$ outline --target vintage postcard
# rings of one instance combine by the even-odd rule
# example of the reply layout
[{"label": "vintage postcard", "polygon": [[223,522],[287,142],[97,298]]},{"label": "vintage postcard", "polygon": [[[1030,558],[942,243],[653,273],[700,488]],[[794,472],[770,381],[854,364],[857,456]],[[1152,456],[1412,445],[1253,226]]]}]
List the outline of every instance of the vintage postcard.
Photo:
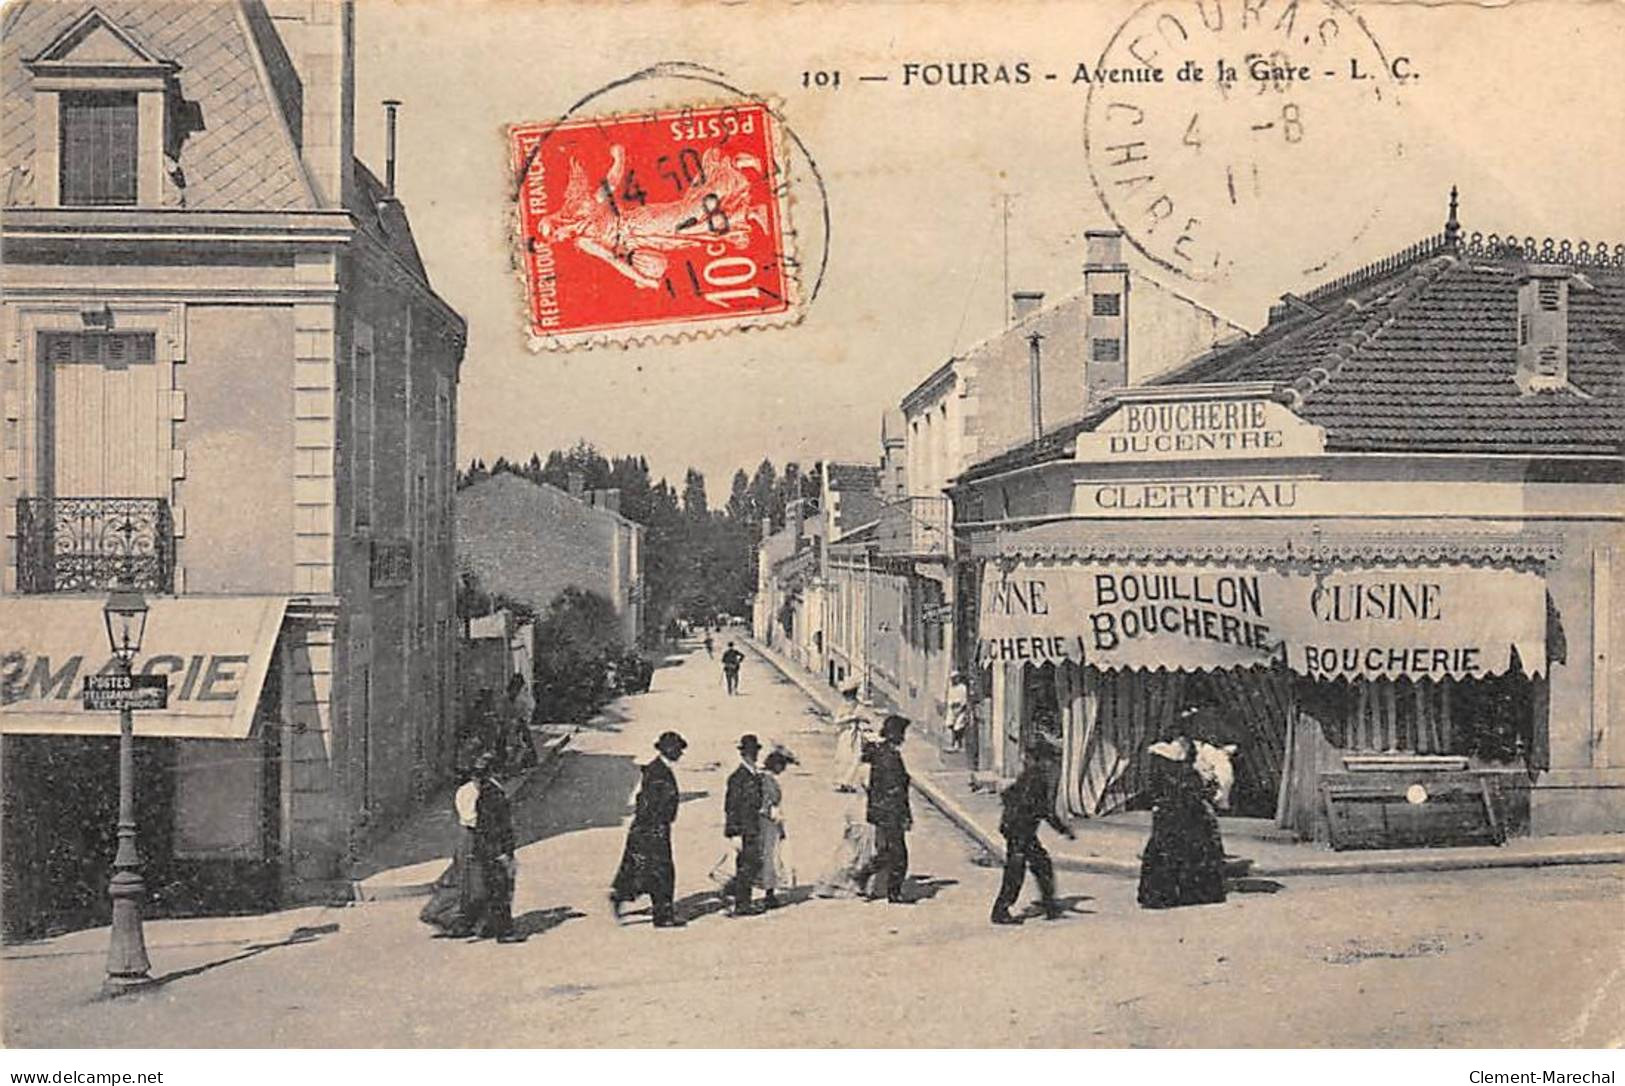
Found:
[{"label": "vintage postcard", "polygon": [[[1625,201],[1625,5],[1558,0],[1471,4],[1335,0],[522,3],[517,0],[9,0],[0,24],[3,286],[0,371],[0,1032],[9,1068],[80,1075],[114,1064],[28,1061],[42,1049],[1177,1049],[1448,1050],[1468,1082],[1614,1082],[1625,1019]],[[441,1065],[400,1058],[350,1073],[435,1078]]]}]

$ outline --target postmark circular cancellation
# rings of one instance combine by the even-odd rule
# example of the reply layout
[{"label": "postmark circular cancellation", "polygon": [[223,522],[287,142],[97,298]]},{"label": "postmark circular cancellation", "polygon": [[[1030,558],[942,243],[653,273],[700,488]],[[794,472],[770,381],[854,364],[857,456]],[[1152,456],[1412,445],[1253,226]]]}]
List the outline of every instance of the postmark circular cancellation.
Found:
[{"label": "postmark circular cancellation", "polygon": [[[707,68],[668,64],[644,70],[588,95],[557,120],[509,126],[508,149],[514,174],[516,265],[523,283],[528,343],[535,350],[653,342],[795,323],[818,291],[827,254],[827,202],[816,164],[775,108],[728,85]],[[790,218],[796,177],[818,195],[821,241],[811,282],[805,285]],[[626,88],[671,97],[670,80],[683,84],[684,106],[598,113],[582,107],[609,104],[607,94]],[[708,86],[707,102],[694,102],[694,82]],[[795,171],[790,148],[796,148],[803,170]]]},{"label": "postmark circular cancellation", "polygon": [[1137,9],[1110,39],[1091,77],[1084,130],[1087,161],[1094,187],[1110,217],[1137,249],[1156,264],[1187,279],[1210,282],[1262,275],[1278,279],[1291,268],[1306,276],[1322,270],[1363,234],[1381,205],[1380,191],[1404,151],[1395,114],[1405,82],[1418,76],[1409,57],[1386,52],[1363,18],[1336,0],[1152,0]]}]

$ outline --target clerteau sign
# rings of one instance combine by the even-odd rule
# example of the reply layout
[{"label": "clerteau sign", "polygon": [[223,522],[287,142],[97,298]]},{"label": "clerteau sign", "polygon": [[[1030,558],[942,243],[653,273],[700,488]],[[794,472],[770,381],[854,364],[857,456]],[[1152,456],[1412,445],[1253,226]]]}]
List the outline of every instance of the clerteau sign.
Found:
[{"label": "clerteau sign", "polygon": [[1181,400],[1125,403],[1095,430],[1078,435],[1074,460],[1081,462],[1099,463],[1318,456],[1324,452],[1324,429],[1308,423],[1272,399]]}]

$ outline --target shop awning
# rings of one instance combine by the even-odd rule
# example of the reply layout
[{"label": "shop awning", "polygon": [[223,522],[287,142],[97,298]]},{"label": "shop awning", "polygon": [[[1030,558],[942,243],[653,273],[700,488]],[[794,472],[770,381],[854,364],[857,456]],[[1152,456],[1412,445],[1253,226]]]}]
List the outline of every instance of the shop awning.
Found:
[{"label": "shop awning", "polygon": [[[213,739],[241,739],[249,736],[288,600],[284,597],[244,596],[150,597],[143,650],[132,666],[135,673],[169,675],[169,709],[135,712],[134,725],[137,737]],[[80,701],[85,677],[114,672],[99,596],[27,595],[0,597],[0,732],[7,734],[117,735],[120,725],[118,712],[84,710]]]},{"label": "shop awning", "polygon": [[1005,563],[987,564],[980,601],[979,654],[983,662],[1046,662],[1070,659],[1106,669],[1193,671],[1283,663],[1295,672],[1316,679],[1461,679],[1501,674],[1516,666],[1529,676],[1546,672],[1546,612],[1544,579],[1527,571],[1459,566],[1341,567],[1309,573],[1236,565],[1189,563]]}]

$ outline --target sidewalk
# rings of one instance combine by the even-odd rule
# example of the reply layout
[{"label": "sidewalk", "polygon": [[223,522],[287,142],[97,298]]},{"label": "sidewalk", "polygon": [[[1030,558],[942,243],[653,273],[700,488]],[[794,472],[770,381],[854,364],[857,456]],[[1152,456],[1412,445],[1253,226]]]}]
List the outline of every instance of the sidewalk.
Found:
[{"label": "sidewalk", "polygon": [[[1625,863],[1625,835],[1514,838],[1501,846],[1376,850],[1336,852],[1324,845],[1256,836],[1226,828],[1225,842],[1232,874],[1256,877],[1446,871],[1503,867],[1537,867],[1568,864]],[[913,786],[923,797],[995,857],[1003,861],[1003,838],[997,831],[1002,805],[996,793],[973,789],[969,771],[945,767],[940,751],[933,745],[915,743],[906,749]],[[1077,841],[1050,840],[1049,847],[1057,869],[1138,877],[1141,850],[1149,830],[1148,815],[1111,821],[1074,820]],[[839,694],[774,650],[748,637],[738,638],[803,690],[820,709],[833,716],[841,702]]]},{"label": "sidewalk", "polygon": [[[458,828],[454,810],[453,797],[457,784],[442,789],[406,821],[369,847],[366,855],[356,865],[351,875],[352,899],[358,901],[378,901],[431,894],[435,880],[444,872],[456,847]],[[544,725],[533,729],[539,759],[535,766],[501,782],[512,800],[517,801],[533,786],[549,781],[556,771],[562,751],[568,745],[576,729],[567,725]]]}]

